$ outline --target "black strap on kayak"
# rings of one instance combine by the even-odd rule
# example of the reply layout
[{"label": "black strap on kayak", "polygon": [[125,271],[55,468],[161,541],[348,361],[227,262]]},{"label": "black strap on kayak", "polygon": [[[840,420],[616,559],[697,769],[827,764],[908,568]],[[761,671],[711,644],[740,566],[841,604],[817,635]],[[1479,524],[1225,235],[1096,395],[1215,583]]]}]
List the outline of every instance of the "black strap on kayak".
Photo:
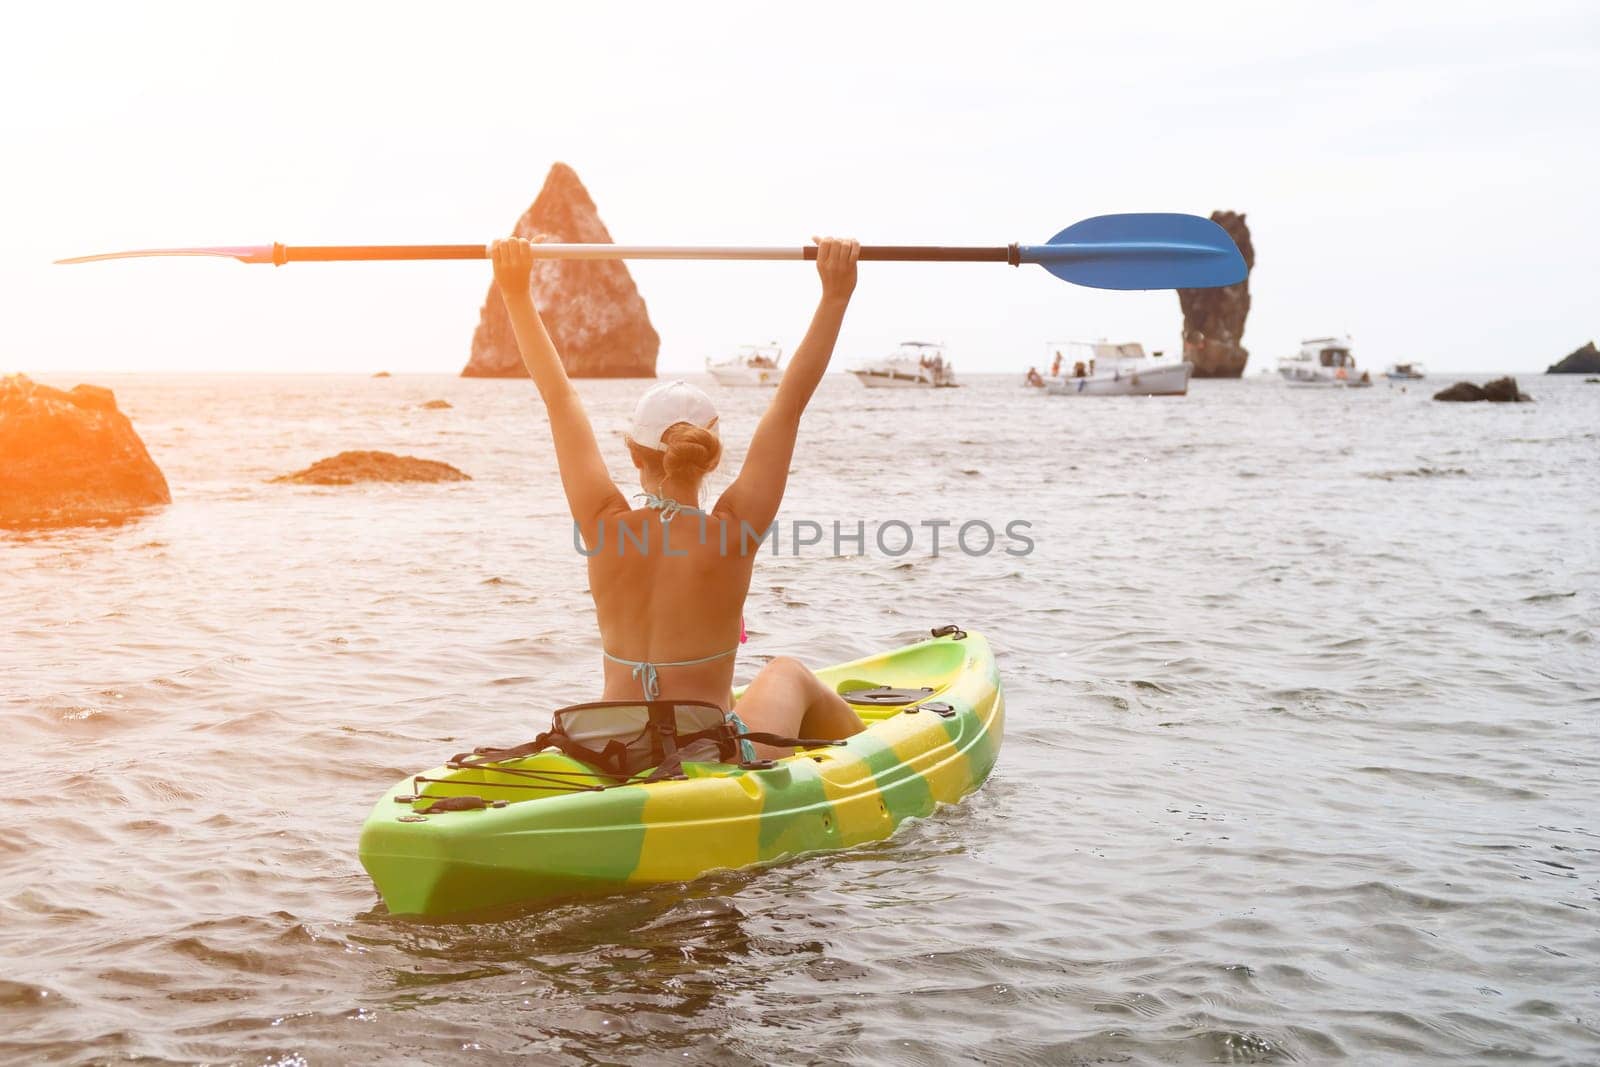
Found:
[{"label": "black strap on kayak", "polygon": [[[475,795],[462,795],[458,796],[434,797],[433,802],[429,807],[417,810],[416,814],[431,814],[452,811],[480,810],[489,807],[490,803]],[[503,806],[506,802],[500,801],[498,805]]]},{"label": "black strap on kayak", "polygon": [[469,753],[459,753],[451,757],[446,763],[453,767],[469,767],[483,763],[491,763],[521,758],[543,750],[551,745],[550,734],[546,732],[540,734],[530,741],[512,747],[480,746]]},{"label": "black strap on kayak", "polygon": [[661,761],[642,782],[648,783],[669,779],[681,779],[685,777],[679,745],[680,740],[690,743],[703,738],[716,739],[719,743],[719,756],[722,751],[721,743],[727,731],[727,723],[722,723],[723,728],[700,731],[679,738],[676,721],[671,707],[651,702],[648,706],[649,721],[662,753]]},{"label": "black strap on kayak", "polygon": [[[481,768],[484,772],[532,780],[535,784],[498,781],[491,783],[495,789],[518,789],[548,792],[554,791],[583,792],[602,791],[609,787],[581,779],[593,778],[597,773],[593,771],[535,771],[519,768],[486,765]],[[395,796],[396,801],[409,803],[428,794],[423,791],[428,784],[444,784],[459,786],[463,784],[462,780],[447,778],[430,778],[424,775],[414,775],[412,780],[416,793],[410,796]]]},{"label": "black strap on kayak", "polygon": [[[544,785],[521,785],[503,782],[499,787],[544,790],[563,788],[575,791],[598,791],[624,784],[643,784],[683,777],[681,748],[677,747],[644,777],[622,773],[620,762],[625,747],[614,741],[599,752],[581,745],[562,735],[542,734],[530,742],[508,747],[481,746],[470,753],[456,754],[446,764],[453,769],[476,769],[548,783]],[[715,728],[677,736],[676,740],[686,745],[702,740],[747,740],[776,747],[811,749],[846,745],[846,740],[802,738],[760,731],[734,732],[730,723],[727,731]],[[553,747],[577,760],[595,767],[604,776],[615,779],[611,786],[563,779],[589,777],[591,772],[544,770],[499,766],[500,762],[522,758]],[[449,781],[416,776],[417,785]],[[772,761],[757,759],[754,764],[771,766]]]},{"label": "black strap on kayak", "polygon": [[[644,779],[632,779],[631,783],[643,784],[685,777],[682,766],[682,750],[678,744],[685,746],[699,740],[746,740],[778,747],[809,749],[845,745],[847,741],[834,739],[795,738],[786,735],[757,731],[735,732],[731,723],[723,722],[716,727],[683,735],[662,735],[663,747],[666,753],[661,763]],[[758,760],[757,763],[771,763]]]},{"label": "black strap on kayak", "polygon": [[[759,731],[740,732],[726,719],[706,729],[679,735],[670,704],[650,705],[650,727],[662,755],[656,766],[642,776],[627,770],[628,745],[615,738],[598,750],[582,745],[559,729],[546,730],[527,742],[513,746],[480,746],[469,753],[457,753],[446,762],[450,769],[478,769],[488,773],[532,780],[540,784],[499,783],[496,787],[538,790],[600,791],[619,786],[685,779],[683,753],[687,747],[704,740],[715,741],[719,756],[730,763],[739,751],[739,742],[746,740],[782,748],[811,749],[845,745],[844,740],[803,738]],[[596,770],[589,772],[509,767],[502,764],[527,757],[552,747]],[[418,814],[450,811],[473,810],[485,806],[480,797],[442,798]],[[774,764],[769,759],[737,763],[743,768],[763,769]],[[573,780],[598,774],[614,780],[608,785]],[[444,783],[448,780],[415,777],[419,794],[424,783]],[[911,699],[927,694],[919,690]]]},{"label": "black strap on kayak", "polygon": [[594,766],[607,776],[622,779],[630,777],[622,768],[626,754],[626,745],[614,739],[600,750],[591,749],[576,742],[562,732],[550,731],[541,734],[529,742],[509,747],[480,746],[471,753],[462,753],[451,757],[446,765],[454,769],[484,768],[500,773],[522,773],[528,776],[561,775],[565,774],[580,775],[584,772],[536,771],[490,765],[526,757],[553,747],[581,762]]},{"label": "black strap on kayak", "polygon": [[875,686],[876,687],[843,691],[839,695],[848,703],[859,706],[876,707],[892,707],[915,703],[924,699],[936,691],[933,687],[927,686],[916,688],[896,688],[888,686]]},{"label": "black strap on kayak", "polygon": [[955,716],[957,712],[953,705],[943,702],[926,701],[904,709],[904,714],[914,714],[920,711],[929,711],[947,719]]}]

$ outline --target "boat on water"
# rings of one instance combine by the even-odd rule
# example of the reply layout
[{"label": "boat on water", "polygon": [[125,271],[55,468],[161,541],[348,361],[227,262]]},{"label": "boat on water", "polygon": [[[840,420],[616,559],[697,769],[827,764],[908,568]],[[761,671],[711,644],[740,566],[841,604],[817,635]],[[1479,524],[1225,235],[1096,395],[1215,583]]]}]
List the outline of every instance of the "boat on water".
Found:
[{"label": "boat on water", "polygon": [[1372,384],[1370,374],[1357,368],[1349,338],[1322,337],[1304,340],[1297,355],[1280,358],[1278,366],[1280,376],[1291,386],[1313,388],[1350,388],[1367,387]]},{"label": "boat on water", "polygon": [[1119,343],[1074,341],[1049,343],[1046,347],[1062,370],[1060,374],[1049,379],[1045,387],[1048,395],[1083,396],[1185,396],[1193,365],[1187,361],[1162,359],[1159,352],[1153,357],[1147,356],[1141,344],[1134,342]]},{"label": "boat on water", "polygon": [[946,359],[944,345],[928,342],[908,341],[902,343],[890,356],[864,363],[849,372],[868,388],[944,388],[957,386],[953,373],[953,364]]},{"label": "boat on water", "polygon": [[732,356],[719,361],[706,357],[706,371],[721,385],[727,387],[775,387],[781,379],[782,348],[776,342],[763,345],[741,345]]},{"label": "boat on water", "polygon": [[1390,381],[1401,380],[1421,380],[1425,378],[1425,369],[1422,363],[1395,363],[1387,369],[1386,376]]},{"label": "boat on water", "polygon": [[637,745],[656,758],[641,712],[654,728],[657,713],[648,702],[614,701],[564,710],[615,716],[626,739],[578,753],[548,732],[513,748],[482,747],[398,782],[373,808],[360,837],[360,858],[392,915],[445,915],[585,893],[613,892],[694,879],[713,871],[739,869],[883,840],[907,819],[925,818],[979,788],[995,763],[1003,735],[1004,699],[995,657],[983,635],[943,625],[930,640],[823,669],[817,675],[854,707],[868,728],[843,742],[812,742],[786,758],[741,760],[732,747],[698,733],[672,739],[696,746],[675,748],[676,773],[628,772],[603,763],[616,748],[624,757]]}]

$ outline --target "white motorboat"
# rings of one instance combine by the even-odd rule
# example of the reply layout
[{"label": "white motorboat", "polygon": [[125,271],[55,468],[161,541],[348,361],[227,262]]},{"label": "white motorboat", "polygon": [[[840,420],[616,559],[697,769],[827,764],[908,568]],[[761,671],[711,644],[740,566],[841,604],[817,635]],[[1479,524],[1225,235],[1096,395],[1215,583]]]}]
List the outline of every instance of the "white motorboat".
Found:
[{"label": "white motorboat", "polygon": [[1390,366],[1386,372],[1386,376],[1390,381],[1421,380],[1425,378],[1425,369],[1422,363],[1412,362],[1408,363],[1396,363]]},{"label": "white motorboat", "polygon": [[775,343],[763,345],[741,345],[732,357],[714,363],[708,356],[705,370],[721,385],[727,387],[775,387],[782,378],[781,362],[783,349]]},{"label": "white motorboat", "polygon": [[1299,351],[1295,356],[1279,358],[1279,374],[1290,386],[1299,387],[1350,388],[1371,386],[1371,380],[1368,372],[1358,371],[1351,349],[1350,338],[1323,337],[1304,340]]},{"label": "white motorboat", "polygon": [[953,373],[953,365],[946,360],[943,345],[926,342],[907,341],[901,344],[894,353],[882,359],[869,361],[850,371],[865,386],[871,388],[944,388],[957,386]]},{"label": "white motorboat", "polygon": [[1161,360],[1161,353],[1149,358],[1139,342],[1111,343],[1103,342],[1060,342],[1047,345],[1047,351],[1055,357],[1055,366],[1062,366],[1061,373],[1048,379],[1045,391],[1050,395],[1083,396],[1185,396],[1193,365],[1185,360]]}]

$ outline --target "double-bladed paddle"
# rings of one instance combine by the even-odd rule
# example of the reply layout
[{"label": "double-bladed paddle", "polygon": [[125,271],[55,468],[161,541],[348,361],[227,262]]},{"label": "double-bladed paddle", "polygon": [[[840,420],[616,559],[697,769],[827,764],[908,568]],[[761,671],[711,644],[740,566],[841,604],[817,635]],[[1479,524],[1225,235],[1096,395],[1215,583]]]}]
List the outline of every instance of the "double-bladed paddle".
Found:
[{"label": "double-bladed paddle", "polygon": [[[1044,244],[983,247],[911,246],[862,246],[861,261],[982,262],[1040,265],[1057,278],[1088,287],[1124,290],[1219,287],[1245,280],[1247,269],[1242,256],[1228,233],[1210,219],[1173,213],[1110,214],[1086,219],[1061,231]],[[290,246],[279,243],[259,246],[230,246],[138,250],[61,259],[58,264],[159,256],[208,256],[233,258],[242,262],[281,265],[294,262],[484,259],[490,254],[484,245]],[[535,243],[534,257],[548,259],[814,260],[817,246],[783,247],[724,247]]]}]

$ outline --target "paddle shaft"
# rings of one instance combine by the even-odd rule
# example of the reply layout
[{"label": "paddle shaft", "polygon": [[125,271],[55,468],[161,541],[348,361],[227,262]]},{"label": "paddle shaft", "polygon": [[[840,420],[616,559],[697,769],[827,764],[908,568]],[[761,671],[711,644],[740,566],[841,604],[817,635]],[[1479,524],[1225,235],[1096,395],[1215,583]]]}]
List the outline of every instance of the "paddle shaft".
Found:
[{"label": "paddle shaft", "polygon": [[[1233,239],[1216,222],[1196,216],[1170,213],[1134,213],[1090,217],[1060,231],[1044,244],[996,246],[866,246],[859,250],[863,261],[990,262],[1039,265],[1056,278],[1078,285],[1121,290],[1218,287],[1244,281],[1249,269]],[[62,259],[56,263],[82,263],[131,258],[208,256],[231,258],[244,263],[281,265],[292,262],[435,260],[482,260],[490,256],[486,245],[289,246],[273,244],[131,250]],[[817,246],[760,247],[646,246],[606,244],[533,243],[532,257],[550,260],[815,260]]]},{"label": "paddle shaft", "polygon": [[[534,258],[600,260],[629,259],[708,260],[815,260],[817,246],[779,247],[630,246],[626,245],[533,243]],[[291,262],[376,261],[480,259],[488,258],[488,248],[482,245],[305,246],[275,245],[271,247],[271,258],[254,259],[250,262],[270,262],[280,265]],[[859,259],[869,261],[997,262],[1019,264],[1017,245],[985,247],[935,246],[862,246]]]}]

